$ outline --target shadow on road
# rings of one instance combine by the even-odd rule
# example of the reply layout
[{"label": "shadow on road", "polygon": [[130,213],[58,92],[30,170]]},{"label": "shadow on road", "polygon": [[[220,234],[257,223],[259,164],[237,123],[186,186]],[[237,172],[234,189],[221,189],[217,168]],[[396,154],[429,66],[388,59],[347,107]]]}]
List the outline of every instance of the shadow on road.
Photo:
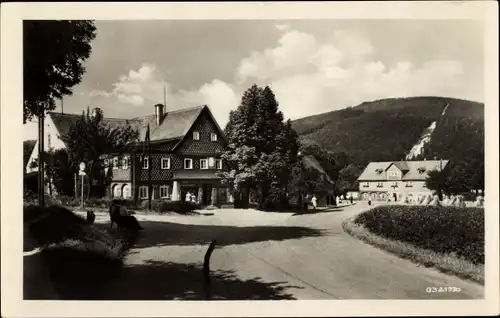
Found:
[{"label": "shadow on road", "polygon": [[343,209],[350,206],[343,206],[341,207],[334,207],[315,209],[317,210],[309,209],[307,212],[305,211],[298,212],[293,214],[292,216],[307,215],[322,213],[336,212],[340,212],[345,210]]},{"label": "shadow on road", "polygon": [[[127,266],[120,272],[124,280],[119,279],[109,286],[111,293],[101,293],[99,300],[204,300],[203,282],[202,275],[202,266],[193,263],[185,264],[149,260],[144,264]],[[292,295],[287,292],[287,288],[300,288],[281,282],[266,283],[257,278],[246,280],[241,280],[231,271],[219,271],[211,271],[211,292],[213,300],[293,300]]]},{"label": "shadow on road", "polygon": [[[197,225],[166,222],[143,221],[139,223],[144,229],[135,243],[133,248],[142,248],[164,246],[206,245],[215,239],[218,246],[224,246],[266,241],[278,241],[308,237],[315,237],[326,235],[326,231],[304,227],[266,226],[241,227],[233,226],[207,225]],[[95,224],[98,226],[109,227],[109,224]]]}]

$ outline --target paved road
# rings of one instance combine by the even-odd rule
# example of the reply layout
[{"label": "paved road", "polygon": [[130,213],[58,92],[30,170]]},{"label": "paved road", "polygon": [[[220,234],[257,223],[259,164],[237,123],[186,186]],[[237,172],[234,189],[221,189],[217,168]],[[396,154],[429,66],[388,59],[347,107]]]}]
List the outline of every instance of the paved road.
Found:
[{"label": "paved road", "polygon": [[[361,203],[356,205],[316,214],[295,215],[288,213],[267,213],[250,210],[216,210],[213,216],[137,216],[145,230],[135,247],[127,258],[123,278],[109,286],[100,297],[111,299],[203,299],[201,266],[204,253],[212,239],[217,239],[219,247],[213,252],[211,260],[212,280],[212,298],[217,299],[449,299],[464,299],[483,298],[483,286],[441,273],[435,270],[419,266],[373,247],[351,237],[342,230],[341,224],[344,219],[367,209],[367,205]],[[426,293],[426,287],[458,287],[462,290],[457,293]],[[107,221],[106,216],[98,216],[98,222]]]}]

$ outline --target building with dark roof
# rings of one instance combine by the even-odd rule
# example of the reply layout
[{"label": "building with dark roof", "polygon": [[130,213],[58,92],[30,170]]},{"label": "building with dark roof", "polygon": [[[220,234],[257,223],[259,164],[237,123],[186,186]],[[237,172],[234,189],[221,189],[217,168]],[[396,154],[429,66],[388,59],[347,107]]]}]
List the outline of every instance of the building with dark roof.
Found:
[{"label": "building with dark roof", "polygon": [[[141,200],[147,199],[150,194],[148,184],[148,169],[151,164],[152,199],[185,200],[188,191],[196,201],[204,205],[223,204],[232,201],[228,186],[223,184],[216,173],[224,168],[221,156],[227,144],[224,134],[207,105],[167,112],[164,105],[158,104],[154,106],[154,114],[142,117],[127,119],[102,117],[103,123],[113,128],[129,125],[138,130],[140,142],[144,142],[148,124],[150,128],[151,158],[142,159],[142,147],[138,147],[137,151],[123,154],[107,162],[105,172],[111,179],[109,195],[115,198],[133,198]],[[65,144],[59,137],[67,132],[81,115],[49,112],[45,120],[45,140],[44,145],[47,150],[51,148],[55,150],[66,148]],[[33,151],[29,161],[36,159],[38,155],[37,151]]]},{"label": "building with dark roof", "polygon": [[400,201],[401,196],[416,199],[420,196],[431,194],[433,192],[424,186],[429,171],[433,170],[437,170],[441,171],[447,167],[449,160],[423,160],[421,161],[404,161],[382,162],[370,162],[358,178],[360,195],[362,199],[366,200],[370,199],[375,201],[382,200]]}]

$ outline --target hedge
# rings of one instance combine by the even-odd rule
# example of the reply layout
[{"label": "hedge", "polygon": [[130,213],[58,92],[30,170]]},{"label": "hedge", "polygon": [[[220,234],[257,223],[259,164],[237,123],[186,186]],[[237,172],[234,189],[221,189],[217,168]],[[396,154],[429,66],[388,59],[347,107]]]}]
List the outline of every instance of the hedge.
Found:
[{"label": "hedge", "polygon": [[475,264],[484,264],[484,208],[469,208],[426,206],[379,206],[356,217],[354,222],[365,227],[371,232],[382,237],[409,243],[421,248],[431,250],[438,253],[455,255],[463,258]]}]

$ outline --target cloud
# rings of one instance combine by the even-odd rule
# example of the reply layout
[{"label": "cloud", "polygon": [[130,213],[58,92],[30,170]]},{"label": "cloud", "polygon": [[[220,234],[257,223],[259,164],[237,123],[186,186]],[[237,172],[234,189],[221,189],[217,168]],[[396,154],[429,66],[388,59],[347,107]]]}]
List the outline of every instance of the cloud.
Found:
[{"label": "cloud", "polygon": [[[190,90],[178,90],[174,91],[169,83],[161,74],[156,66],[150,63],[144,63],[137,69],[131,70],[125,75],[120,76],[119,80],[113,84],[113,88],[111,92],[99,91],[100,90],[92,91],[87,95],[116,99],[122,105],[122,111],[129,113],[136,113],[139,117],[138,110],[144,108],[144,112],[149,113],[152,109],[152,105],[156,103],[163,103],[165,87],[167,110],[174,110],[201,105],[208,105],[213,113],[215,118],[221,126],[225,125],[228,119],[229,111],[236,108],[239,103],[239,98],[232,85],[218,79],[213,80],[200,86],[199,88]],[[135,112],[128,109],[123,109],[126,105],[134,106]]]},{"label": "cloud", "polygon": [[368,39],[359,34],[345,30],[333,30],[331,36],[321,41],[311,34],[287,28],[282,28],[285,32],[275,46],[259,52],[254,52],[241,61],[236,71],[236,78],[241,87],[246,87],[255,82],[260,85],[270,85],[274,92],[286,117],[296,118],[356,105],[364,101],[390,97],[397,97],[427,95],[458,96],[463,88],[463,68],[461,62],[454,60],[431,60],[416,64],[406,60],[403,55],[398,62],[389,64],[374,58],[374,48]]},{"label": "cloud", "polygon": [[273,90],[282,110],[287,118],[297,118],[356,105],[364,101],[393,97],[400,97],[424,95],[459,96],[464,91],[465,73],[461,61],[439,58],[424,61],[406,60],[407,55],[388,61],[377,55],[377,50],[368,39],[361,34],[347,30],[333,29],[328,37],[318,38],[312,34],[293,29],[288,25],[275,25],[278,30],[284,31],[275,45],[263,50],[252,52],[240,61],[234,72],[234,79],[225,81],[215,78],[193,89],[187,90],[174,90],[157,66],[151,63],[144,63],[120,76],[110,92],[100,91],[92,91],[93,96],[117,99],[122,107],[129,105],[134,108],[128,112],[138,115],[152,112],[152,105],[163,101],[163,89],[167,91],[167,109],[172,110],[206,104],[210,107],[220,125],[224,126],[229,118],[229,111],[238,107],[243,92],[254,83],[262,86],[269,85]]},{"label": "cloud", "polygon": [[290,29],[290,25],[288,24],[278,24],[274,26],[277,28],[275,29],[277,29],[281,31],[285,31],[289,29]]}]

